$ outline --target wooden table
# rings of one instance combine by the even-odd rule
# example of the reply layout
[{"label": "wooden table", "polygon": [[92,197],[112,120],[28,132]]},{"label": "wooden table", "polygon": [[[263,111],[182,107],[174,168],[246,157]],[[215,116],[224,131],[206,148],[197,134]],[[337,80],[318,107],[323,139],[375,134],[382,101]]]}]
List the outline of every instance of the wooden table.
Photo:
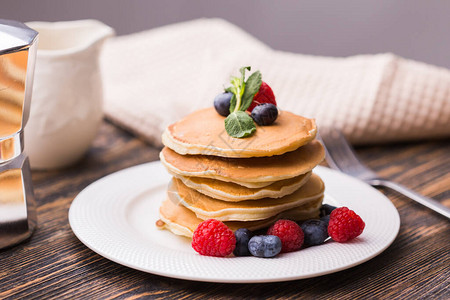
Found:
[{"label": "wooden table", "polygon": [[[158,159],[159,150],[105,121],[93,145],[85,159],[75,166],[61,171],[33,172],[33,181],[38,204],[38,228],[29,241],[0,252],[0,299],[39,298],[103,299],[108,298],[181,298],[185,299],[274,298],[302,298],[325,299],[335,298],[438,299],[450,298],[450,229],[448,220],[398,194],[386,192],[400,213],[401,227],[398,237],[390,247],[372,260],[347,270],[315,278],[287,282],[260,284],[221,284],[187,281],[162,277],[134,270],[112,262],[88,249],[73,235],[68,222],[68,210],[74,197],[89,184],[106,175],[124,168]],[[447,140],[360,148],[356,151],[366,163],[380,174],[407,186],[427,196],[432,197],[450,207],[450,144]]]}]

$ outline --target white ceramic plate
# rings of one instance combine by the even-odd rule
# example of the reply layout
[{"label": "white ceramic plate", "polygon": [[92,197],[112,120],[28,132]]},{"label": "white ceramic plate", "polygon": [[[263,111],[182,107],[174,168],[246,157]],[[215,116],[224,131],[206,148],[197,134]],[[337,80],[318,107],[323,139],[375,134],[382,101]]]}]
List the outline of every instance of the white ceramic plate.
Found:
[{"label": "white ceramic plate", "polygon": [[349,268],[362,263],[378,255],[393,242],[399,230],[400,220],[397,210],[385,196],[363,182],[324,167],[316,167],[315,172],[324,180],[326,187],[325,202],[339,206],[347,206],[360,215],[366,224],[365,230],[359,237],[348,243],[339,243],[329,240],[325,244],[290,253],[282,254],[270,259],[251,257],[237,257],[217,258],[198,255],[190,246],[190,239],[175,235],[165,230],[159,230],[155,227],[160,203],[165,197],[165,190],[170,177],[158,161],[129,168],[107,176],[91,184],[74,199],[69,212],[69,221],[75,235],[88,247],[97,253],[117,263],[142,271],[169,277],[200,281],[240,283],[284,281],[318,276]]}]

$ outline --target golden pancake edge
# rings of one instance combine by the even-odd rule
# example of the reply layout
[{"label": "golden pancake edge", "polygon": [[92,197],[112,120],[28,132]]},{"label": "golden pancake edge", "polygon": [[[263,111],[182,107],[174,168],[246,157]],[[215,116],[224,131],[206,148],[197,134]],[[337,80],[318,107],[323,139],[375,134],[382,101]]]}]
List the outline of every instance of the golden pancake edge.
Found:
[{"label": "golden pancake edge", "polygon": [[256,132],[249,137],[243,138],[233,138],[226,133],[224,126],[224,117],[219,115],[213,107],[199,110],[192,113],[181,120],[168,126],[162,136],[163,144],[179,154],[184,155],[188,154],[195,155],[208,155],[224,157],[244,158],[255,157],[264,157],[283,154],[287,152],[293,151],[311,141],[315,138],[317,131],[315,120],[296,115],[287,111],[281,111],[275,122],[269,126],[257,126]]},{"label": "golden pancake edge", "polygon": [[[194,212],[188,209],[180,203],[176,204],[171,200],[167,198],[160,206],[160,219],[155,223],[159,229],[166,229],[175,234],[191,238],[196,228],[203,220],[197,217]],[[314,203],[309,203],[309,205],[302,205],[282,212],[277,215],[266,219],[255,221],[232,221],[224,222],[233,232],[240,228],[246,228],[250,230],[255,230],[267,227],[271,225],[279,219],[288,219],[296,221],[299,221],[311,219],[319,217],[318,211],[323,200],[319,199]]]},{"label": "golden pancake edge", "polygon": [[321,143],[317,140],[313,140],[307,144],[293,151],[280,155],[268,157],[242,158],[228,158],[200,155],[181,155],[165,146],[160,153],[160,160],[170,173],[182,176],[203,177],[240,184],[252,188],[266,186],[274,182],[295,177],[306,173],[310,171],[324,159],[325,155],[325,150]]},{"label": "golden pancake edge", "polygon": [[293,193],[278,199],[270,198],[266,198],[255,201],[251,200],[236,202],[228,202],[215,199],[200,193],[197,191],[188,187],[179,179],[173,178],[168,187],[168,198],[175,203],[180,203],[195,213],[197,217],[204,220],[212,218],[222,221],[254,221],[268,218],[278,214],[283,211],[309,203],[314,203],[323,198],[324,190],[324,185],[319,176],[312,174],[309,180],[299,189]]},{"label": "golden pancake edge", "polygon": [[226,201],[235,202],[249,200],[255,200],[263,198],[279,198],[294,192],[309,180],[312,172],[308,172],[299,176],[275,182],[264,187],[256,188],[249,188],[235,183],[216,180],[214,179],[198,177],[187,177],[175,175],[175,177],[181,179],[184,184],[190,188],[194,189],[201,193],[216,199]]}]

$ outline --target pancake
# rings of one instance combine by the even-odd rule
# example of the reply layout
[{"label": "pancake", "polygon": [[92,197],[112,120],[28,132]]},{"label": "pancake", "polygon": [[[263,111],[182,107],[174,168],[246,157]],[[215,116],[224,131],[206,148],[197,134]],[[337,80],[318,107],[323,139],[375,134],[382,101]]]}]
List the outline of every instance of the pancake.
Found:
[{"label": "pancake", "polygon": [[299,176],[288,179],[275,182],[265,187],[259,188],[248,188],[234,183],[199,177],[185,177],[181,176],[176,178],[181,179],[185,185],[196,190],[201,193],[216,199],[233,202],[259,199],[267,197],[270,198],[279,198],[294,192],[304,184],[307,182],[311,175],[311,172]]},{"label": "pancake", "polygon": [[[251,188],[262,188],[270,185],[275,183],[277,181],[257,182],[243,182],[238,179],[239,178],[234,178],[230,179],[233,181],[225,181],[219,177],[217,176],[210,176],[209,178],[207,177],[195,177],[197,178],[201,178],[215,180],[219,181],[224,182],[234,183],[244,187]],[[175,177],[182,179],[183,177],[185,178],[190,177],[192,176],[184,176],[173,172],[169,169],[168,168],[168,173]],[[161,153],[160,156],[161,158]]]},{"label": "pancake", "polygon": [[324,159],[325,153],[324,148],[319,141],[314,140],[309,143],[301,147],[294,151],[286,153],[282,155],[267,157],[245,158],[223,158],[211,156],[199,155],[181,155],[165,146],[160,153],[160,160],[171,173],[183,176],[202,177],[215,179],[228,182],[233,182],[251,188],[265,186],[260,184],[264,182],[266,186],[274,182],[295,177],[306,173],[310,171]]},{"label": "pancake", "polygon": [[318,201],[323,198],[324,189],[324,185],[319,176],[312,174],[309,180],[299,189],[293,193],[278,199],[268,198],[264,198],[257,201],[251,200],[236,202],[228,202],[215,199],[200,193],[195,190],[188,187],[179,179],[173,178],[168,187],[168,198],[176,203],[180,203],[195,213],[197,217],[204,220],[212,218],[222,221],[252,221],[264,219],[274,216],[283,211],[309,203]]},{"label": "pancake", "polygon": [[238,158],[259,157],[278,155],[293,151],[314,139],[317,131],[315,121],[307,118],[296,115],[287,111],[282,111],[274,123],[269,126],[257,126],[257,130],[252,136],[244,138],[234,138],[228,135],[225,130],[224,123],[225,118],[217,113],[214,108],[207,108],[201,110],[195,111],[179,121],[169,125],[163,134],[162,139],[164,145],[182,155],[188,154],[195,155],[207,155]]},{"label": "pancake", "polygon": [[[159,229],[169,229],[172,233],[188,237],[192,237],[194,232],[197,227],[203,220],[197,217],[195,213],[180,204],[178,205],[167,198],[160,206],[160,220],[158,220],[156,224]],[[229,221],[224,223],[233,231],[235,231],[240,228],[246,228],[250,230],[255,230],[268,227],[279,219],[288,219],[296,221],[312,219],[319,217],[319,210],[322,200],[318,198],[318,201],[290,209],[270,218],[256,221]]]}]

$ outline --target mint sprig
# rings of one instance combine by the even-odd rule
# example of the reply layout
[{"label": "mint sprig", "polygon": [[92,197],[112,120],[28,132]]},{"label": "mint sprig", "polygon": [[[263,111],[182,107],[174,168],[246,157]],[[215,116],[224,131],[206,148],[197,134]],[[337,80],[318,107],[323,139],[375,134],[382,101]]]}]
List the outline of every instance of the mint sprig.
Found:
[{"label": "mint sprig", "polygon": [[257,71],[250,75],[246,82],[245,79],[245,72],[246,70],[250,71],[252,67],[248,66],[240,68],[241,77],[231,77],[231,86],[225,90],[233,94],[230,104],[230,114],[225,120],[225,129],[230,136],[237,138],[242,138],[250,135],[256,131],[256,127],[251,117],[245,112],[251,104],[254,96],[258,92],[262,82],[261,72]]}]

